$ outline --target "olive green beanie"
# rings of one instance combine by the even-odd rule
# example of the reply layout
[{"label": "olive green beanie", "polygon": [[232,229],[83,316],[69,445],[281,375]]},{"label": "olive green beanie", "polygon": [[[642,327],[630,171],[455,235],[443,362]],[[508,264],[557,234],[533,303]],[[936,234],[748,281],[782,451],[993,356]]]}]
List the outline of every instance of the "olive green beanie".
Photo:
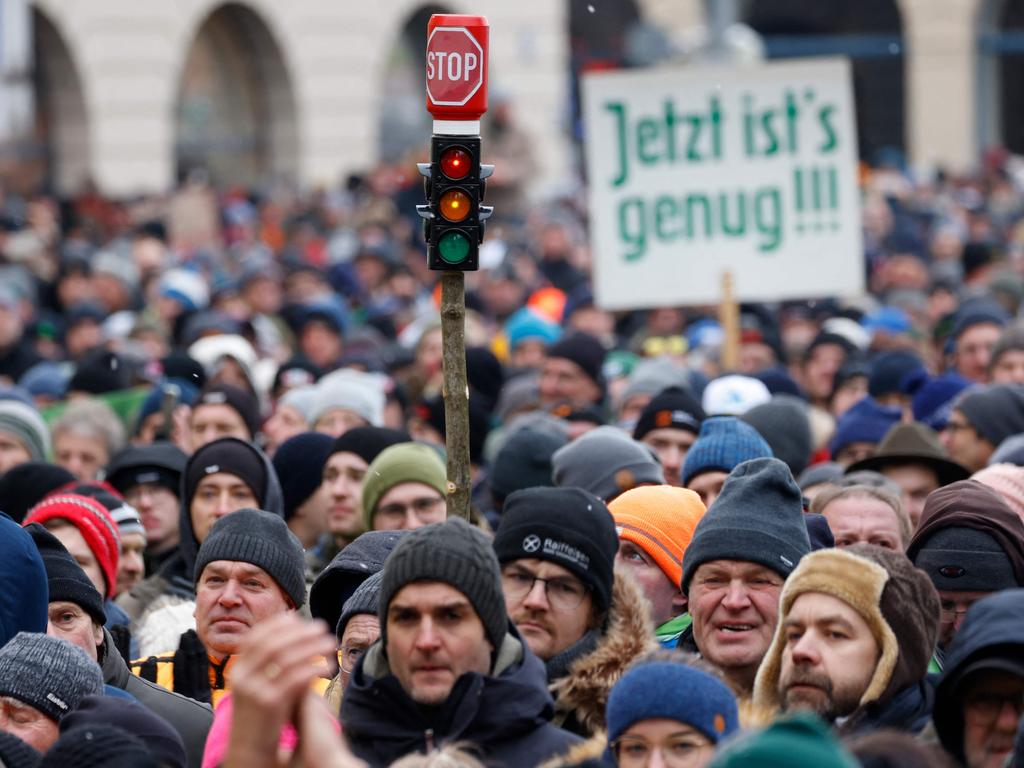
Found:
[{"label": "olive green beanie", "polygon": [[445,466],[436,450],[424,444],[418,443],[401,443],[389,447],[382,451],[369,466],[366,472],[362,492],[362,506],[364,523],[367,530],[372,530],[372,522],[373,514],[380,499],[393,487],[401,483],[412,482],[419,482],[436,489],[443,497],[446,493],[447,479]]}]

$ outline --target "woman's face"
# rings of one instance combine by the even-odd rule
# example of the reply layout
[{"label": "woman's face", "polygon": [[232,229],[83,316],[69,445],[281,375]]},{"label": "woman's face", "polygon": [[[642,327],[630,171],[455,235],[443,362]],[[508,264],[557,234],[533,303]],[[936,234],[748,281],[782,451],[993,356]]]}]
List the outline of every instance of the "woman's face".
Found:
[{"label": "woman's face", "polygon": [[[656,766],[667,768],[705,768],[714,756],[715,746],[709,738],[699,731],[684,723],[666,718],[656,718],[635,722],[613,742],[613,749],[619,768],[649,768]],[[722,728],[726,725],[723,719]]]}]

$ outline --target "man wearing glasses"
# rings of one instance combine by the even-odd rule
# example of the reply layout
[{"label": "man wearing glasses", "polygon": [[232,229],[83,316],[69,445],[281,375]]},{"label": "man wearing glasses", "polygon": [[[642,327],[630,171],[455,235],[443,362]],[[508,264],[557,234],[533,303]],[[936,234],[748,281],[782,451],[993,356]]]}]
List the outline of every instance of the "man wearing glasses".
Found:
[{"label": "man wearing glasses", "polygon": [[996,591],[1024,586],[1024,522],[1006,504],[996,491],[974,480],[965,480],[953,483],[931,493],[926,500],[920,523],[907,548],[908,557],[927,574],[938,591],[941,607],[938,643],[940,651],[949,647],[964,621],[966,612],[974,602]]},{"label": "man wearing glasses", "polygon": [[[655,646],[647,605],[634,581],[612,571],[618,544],[614,521],[604,502],[579,488],[531,488],[509,494],[493,545],[501,566],[502,586],[510,618],[530,648],[546,664],[548,680],[556,694],[556,723],[569,730],[585,735],[604,725],[604,706],[609,690],[635,656]],[[615,669],[608,670],[608,659],[616,659]]]},{"label": "man wearing glasses", "polygon": [[1014,740],[1024,708],[1024,589],[1008,589],[980,600],[970,608],[960,631],[948,649],[947,663],[936,689],[933,719],[935,730],[944,749],[967,768],[993,768],[1006,765],[1006,759],[1013,750]]},{"label": "man wearing glasses", "polygon": [[1000,384],[967,390],[955,401],[946,426],[940,434],[940,439],[949,452],[949,458],[965,467],[973,473],[985,467],[994,451],[1004,439],[1024,431],[1024,386],[1016,384]]},{"label": "man wearing glasses", "polygon": [[367,468],[362,491],[362,509],[366,530],[411,530],[433,523],[443,522],[446,518],[445,490],[447,483],[446,470],[438,452],[426,445],[415,443],[402,443],[385,448]]}]

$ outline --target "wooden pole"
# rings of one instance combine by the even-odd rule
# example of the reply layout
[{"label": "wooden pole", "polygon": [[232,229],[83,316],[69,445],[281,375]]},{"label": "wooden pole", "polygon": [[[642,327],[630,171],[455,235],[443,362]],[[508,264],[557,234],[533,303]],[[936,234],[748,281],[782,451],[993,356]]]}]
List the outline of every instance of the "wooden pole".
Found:
[{"label": "wooden pole", "polygon": [[722,372],[736,371],[739,365],[740,330],[739,315],[739,306],[735,299],[733,275],[729,269],[722,273],[722,296],[719,308],[719,321],[723,331],[723,340],[720,357],[720,364]]},{"label": "wooden pole", "polygon": [[468,388],[465,351],[465,297],[463,272],[446,271],[442,273],[441,315],[443,346],[443,391],[445,414],[447,462],[447,516],[460,516],[469,521],[471,485],[469,441]]}]

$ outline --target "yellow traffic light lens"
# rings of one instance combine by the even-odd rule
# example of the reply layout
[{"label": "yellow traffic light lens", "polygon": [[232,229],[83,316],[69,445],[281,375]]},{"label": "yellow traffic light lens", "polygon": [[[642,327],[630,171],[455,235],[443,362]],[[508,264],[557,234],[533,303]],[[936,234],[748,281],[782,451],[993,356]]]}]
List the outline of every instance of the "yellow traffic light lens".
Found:
[{"label": "yellow traffic light lens", "polygon": [[446,220],[452,222],[460,222],[467,218],[470,212],[470,197],[464,192],[457,189],[453,189],[444,193],[441,198],[439,205],[441,216]]}]

